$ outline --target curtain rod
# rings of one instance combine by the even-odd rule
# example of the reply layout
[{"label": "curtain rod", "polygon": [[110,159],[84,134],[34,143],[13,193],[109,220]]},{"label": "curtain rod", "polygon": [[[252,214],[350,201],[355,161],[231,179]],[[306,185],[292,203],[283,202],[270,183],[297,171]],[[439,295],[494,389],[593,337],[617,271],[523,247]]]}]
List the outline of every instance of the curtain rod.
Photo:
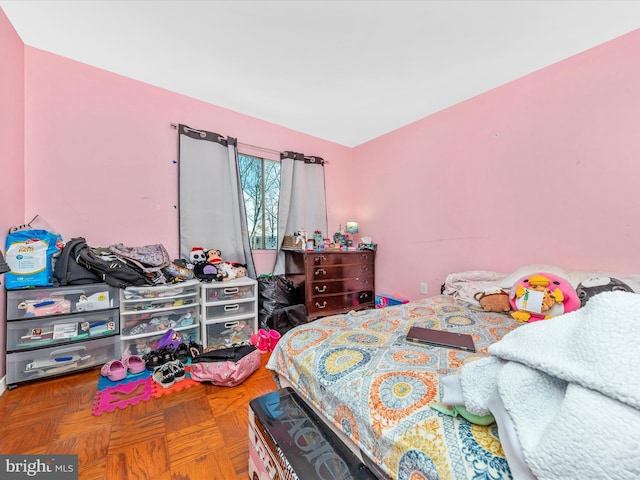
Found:
[{"label": "curtain rod", "polygon": [[[238,142],[238,145],[241,145],[247,147],[261,150],[277,154],[281,154],[282,152],[264,147],[257,146],[241,142]],[[172,127],[177,129],[178,125],[174,123],[170,123]],[[189,127],[186,127],[193,131],[198,132],[200,130],[196,130]]]},{"label": "curtain rod", "polygon": [[[260,150],[268,152],[277,154],[279,155],[285,153],[277,150],[271,149],[266,147],[262,147],[254,145],[241,142],[237,141],[238,145],[239,145]],[[177,129],[179,124],[171,123],[170,126]],[[197,130],[190,127],[186,127],[188,128],[192,131],[196,132],[200,132],[200,130]],[[326,160],[324,160],[324,163],[330,163]]]}]

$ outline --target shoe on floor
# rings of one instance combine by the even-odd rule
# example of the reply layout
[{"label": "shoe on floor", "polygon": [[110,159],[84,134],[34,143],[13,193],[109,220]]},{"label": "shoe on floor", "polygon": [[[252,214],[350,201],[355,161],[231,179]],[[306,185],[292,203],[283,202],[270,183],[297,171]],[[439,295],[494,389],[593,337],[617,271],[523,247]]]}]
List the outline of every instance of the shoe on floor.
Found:
[{"label": "shoe on floor", "polygon": [[135,375],[140,373],[144,371],[146,367],[145,361],[141,357],[137,355],[131,355],[127,357],[123,357],[122,361],[125,366],[128,370],[128,372]]},{"label": "shoe on floor", "polygon": [[175,381],[178,382],[182,380],[186,377],[186,373],[184,365],[180,360],[175,360],[168,363],[171,370],[174,375]]},{"label": "shoe on floor", "polygon": [[156,368],[152,376],[153,380],[164,388],[168,388],[172,386],[175,382],[175,375],[169,363],[166,363]]},{"label": "shoe on floor", "polygon": [[106,377],[113,382],[122,380],[126,377],[127,373],[127,367],[122,361],[118,360],[113,360],[102,366],[101,371],[101,375]]}]

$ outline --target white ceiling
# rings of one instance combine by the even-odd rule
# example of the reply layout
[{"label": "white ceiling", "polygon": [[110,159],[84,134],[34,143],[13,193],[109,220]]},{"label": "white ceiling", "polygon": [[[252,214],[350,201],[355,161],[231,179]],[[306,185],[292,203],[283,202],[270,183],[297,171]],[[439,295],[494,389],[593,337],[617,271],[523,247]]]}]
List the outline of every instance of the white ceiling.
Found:
[{"label": "white ceiling", "polygon": [[0,0],[0,5],[25,44],[346,146],[355,146],[376,137],[640,27],[640,0],[614,1],[505,1],[379,1],[247,1],[60,1]]}]

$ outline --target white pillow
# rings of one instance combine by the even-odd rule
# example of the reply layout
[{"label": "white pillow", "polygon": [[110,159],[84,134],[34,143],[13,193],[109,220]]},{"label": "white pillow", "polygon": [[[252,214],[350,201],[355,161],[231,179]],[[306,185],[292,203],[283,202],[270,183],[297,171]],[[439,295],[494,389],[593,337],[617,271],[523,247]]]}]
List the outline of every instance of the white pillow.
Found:
[{"label": "white pillow", "polygon": [[558,276],[570,282],[575,287],[571,281],[570,276],[570,272],[563,268],[555,266],[542,264],[531,264],[519,268],[501,281],[500,285],[502,288],[509,289],[520,279],[535,273],[547,273]]}]

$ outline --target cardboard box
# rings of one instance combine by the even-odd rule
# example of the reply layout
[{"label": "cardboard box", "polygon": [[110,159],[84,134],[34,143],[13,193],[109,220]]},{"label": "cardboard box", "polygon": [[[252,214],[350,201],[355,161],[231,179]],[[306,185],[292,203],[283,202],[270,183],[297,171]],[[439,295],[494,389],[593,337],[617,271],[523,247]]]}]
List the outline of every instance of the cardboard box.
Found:
[{"label": "cardboard box", "polygon": [[371,472],[356,456],[317,416],[305,402],[290,388],[285,388],[249,401],[249,474],[251,479],[259,480],[285,479],[290,480],[356,480],[377,479]]}]

